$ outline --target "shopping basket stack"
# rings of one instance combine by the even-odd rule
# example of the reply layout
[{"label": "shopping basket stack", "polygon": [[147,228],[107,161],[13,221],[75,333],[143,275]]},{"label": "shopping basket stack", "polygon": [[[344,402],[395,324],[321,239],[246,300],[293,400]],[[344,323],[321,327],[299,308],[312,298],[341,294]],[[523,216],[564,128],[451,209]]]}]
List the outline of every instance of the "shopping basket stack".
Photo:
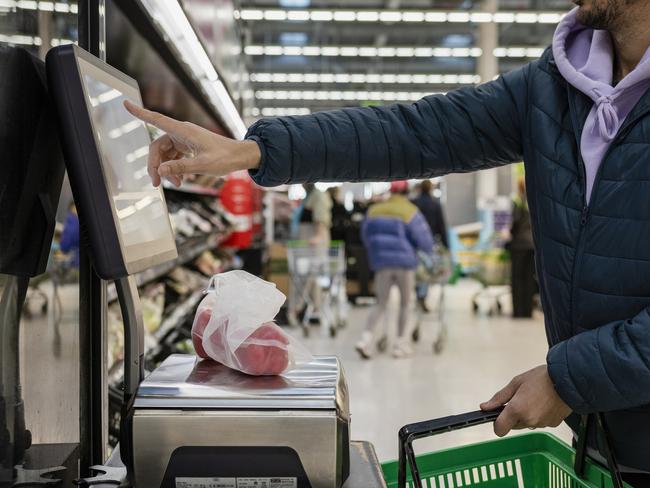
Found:
[{"label": "shopping basket stack", "polygon": [[412,445],[413,441],[420,438],[473,426],[495,420],[501,410],[491,412],[480,411],[408,425],[400,429],[400,459],[381,465],[388,488],[457,488],[464,487],[497,488],[621,488],[629,486],[622,482],[614,460],[611,456],[609,470],[586,458],[584,444],[576,451],[552,434],[541,432],[536,432],[444,450],[415,457]]},{"label": "shopping basket stack", "polygon": [[287,247],[287,256],[290,279],[289,302],[289,317],[291,322],[297,322],[297,312],[304,306],[304,311],[300,324],[306,337],[309,333],[309,325],[312,320],[318,320],[322,331],[331,336],[335,336],[338,329],[346,325],[348,308],[346,289],[346,263],[344,246],[343,242],[333,241],[328,245],[311,244],[305,241],[289,241]]}]

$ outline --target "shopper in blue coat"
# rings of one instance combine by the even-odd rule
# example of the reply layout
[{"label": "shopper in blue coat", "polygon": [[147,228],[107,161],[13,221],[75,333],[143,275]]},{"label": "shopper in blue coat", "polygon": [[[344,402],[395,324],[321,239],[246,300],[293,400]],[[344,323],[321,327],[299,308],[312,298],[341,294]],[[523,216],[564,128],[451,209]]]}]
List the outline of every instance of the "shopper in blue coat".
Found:
[{"label": "shopper in blue coat", "polygon": [[[132,113],[169,133],[151,144],[150,171],[155,185],[165,176],[179,183],[183,173],[221,174],[248,167],[257,183],[268,186],[305,181],[369,181],[432,177],[454,172],[469,172],[524,160],[539,282],[549,347],[546,363],[520,375],[482,406],[485,410],[508,404],[495,423],[496,434],[503,435],[513,428],[557,426],[565,417],[575,430],[579,414],[603,412],[617,457],[625,472],[641,471],[639,486],[650,486],[650,298],[650,0],[584,0],[559,24],[552,46],[536,61],[479,86],[426,97],[415,103],[380,107],[354,108],[303,116],[261,120],[250,128],[246,141],[232,141],[193,125],[130,106]],[[177,150],[188,155],[179,160]]]},{"label": "shopper in blue coat", "polygon": [[362,239],[367,250],[370,266],[375,273],[374,280],[374,289],[377,303],[368,316],[365,329],[361,339],[356,345],[356,349],[363,359],[370,359],[375,348],[375,333],[377,325],[386,318],[386,312],[391,290],[395,285],[401,298],[398,316],[397,338],[393,346],[392,355],[396,358],[406,357],[412,353],[410,339],[406,333],[410,317],[410,312],[415,284],[415,271],[419,261],[418,252],[431,253],[433,246],[433,235],[424,217],[417,207],[407,199],[408,185],[407,181],[396,181],[391,186],[391,196],[385,201],[374,204],[370,207],[362,227]]}]

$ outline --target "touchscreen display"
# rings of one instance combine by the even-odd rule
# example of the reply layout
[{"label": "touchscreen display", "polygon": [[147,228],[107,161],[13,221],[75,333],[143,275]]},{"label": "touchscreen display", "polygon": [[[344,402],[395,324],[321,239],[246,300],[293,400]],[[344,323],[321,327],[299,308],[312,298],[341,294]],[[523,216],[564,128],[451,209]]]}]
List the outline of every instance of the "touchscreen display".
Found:
[{"label": "touchscreen display", "polygon": [[162,189],[153,187],[147,171],[147,162],[150,137],[146,126],[127,112],[123,105],[125,98],[141,106],[140,94],[138,90],[79,58],[78,62],[97,143],[102,162],[104,176],[112,202],[126,265],[176,248]]}]

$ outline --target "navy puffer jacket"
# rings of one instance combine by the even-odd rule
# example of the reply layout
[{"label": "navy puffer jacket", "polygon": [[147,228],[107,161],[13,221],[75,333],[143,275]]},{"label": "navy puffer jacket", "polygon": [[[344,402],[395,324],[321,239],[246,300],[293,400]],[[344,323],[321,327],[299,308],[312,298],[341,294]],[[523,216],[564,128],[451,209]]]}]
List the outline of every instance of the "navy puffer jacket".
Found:
[{"label": "navy puffer jacket", "polygon": [[261,120],[249,129],[249,137],[258,141],[264,155],[261,167],[253,176],[258,183],[270,186],[290,182],[347,180],[358,181],[417,178],[484,169],[524,159],[530,211],[537,254],[536,258],[550,351],[547,357],[549,372],[559,394],[576,413],[604,412],[614,440],[615,451],[621,464],[650,472],[650,257],[650,93],[646,93],[627,118],[600,166],[589,206],[585,204],[585,177],[579,149],[580,133],[593,102],[568,84],[559,73],[549,48],[540,59],[481,86],[425,98],[413,104],[340,110],[300,117]]}]

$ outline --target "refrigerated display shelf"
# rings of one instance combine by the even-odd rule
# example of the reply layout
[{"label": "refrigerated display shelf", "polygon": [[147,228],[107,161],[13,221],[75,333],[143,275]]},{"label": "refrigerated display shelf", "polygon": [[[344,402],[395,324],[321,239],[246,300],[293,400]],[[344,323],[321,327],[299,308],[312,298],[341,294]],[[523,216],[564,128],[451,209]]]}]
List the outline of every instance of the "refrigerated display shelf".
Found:
[{"label": "refrigerated display shelf", "polygon": [[178,187],[172,183],[166,180],[163,180],[163,187],[167,190],[176,191],[189,194],[211,196],[219,197],[219,190],[215,188],[196,184],[194,183],[184,182]]},{"label": "refrigerated display shelf", "polygon": [[[135,275],[136,283],[139,288],[167,274],[177,266],[181,266],[197,258],[204,252],[216,248],[228,234],[226,233],[218,233],[205,236],[191,238],[184,242],[178,246],[178,257],[174,260],[155,266]],[[109,303],[114,302],[117,298],[117,293],[114,284],[110,283],[108,287],[107,292],[107,300]]]},{"label": "refrigerated display shelf", "polygon": [[205,295],[205,291],[203,289],[195,291],[186,299],[176,307],[169,317],[165,318],[158,329],[151,335],[159,342],[173,329],[180,323],[188,317],[195,313],[197,307],[199,302]]}]

